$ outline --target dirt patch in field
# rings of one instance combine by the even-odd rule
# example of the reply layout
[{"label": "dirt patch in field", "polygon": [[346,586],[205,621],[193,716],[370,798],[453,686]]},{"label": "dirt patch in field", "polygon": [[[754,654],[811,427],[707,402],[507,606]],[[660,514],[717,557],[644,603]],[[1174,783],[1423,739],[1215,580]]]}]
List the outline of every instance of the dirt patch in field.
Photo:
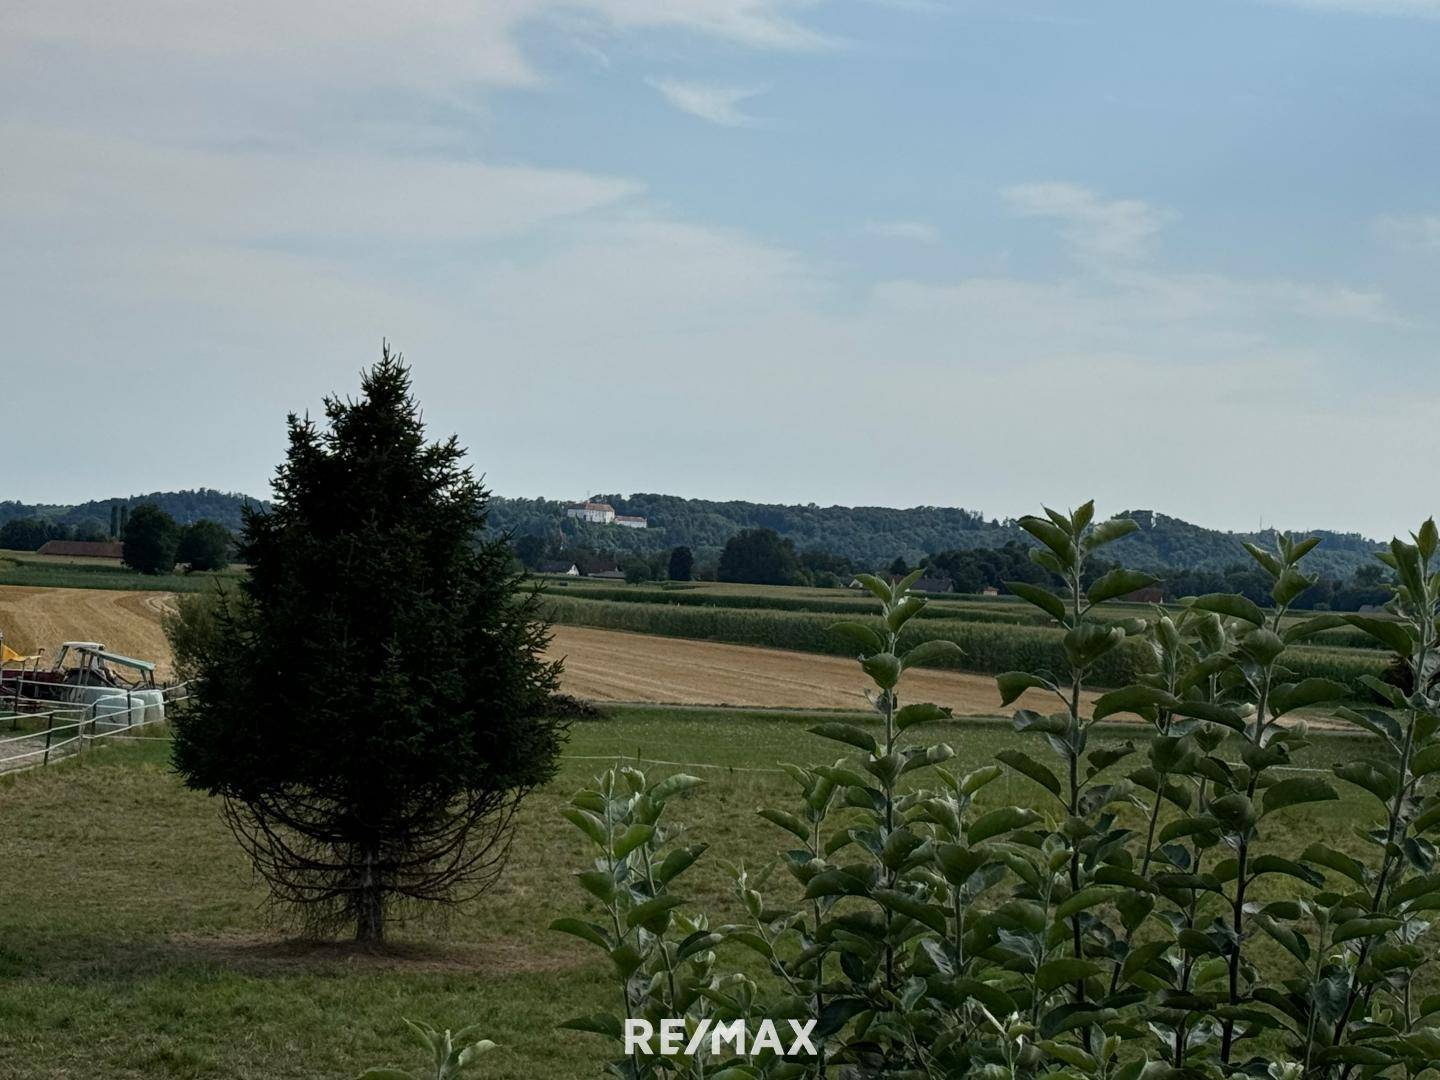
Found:
[{"label": "dirt patch in field", "polygon": [[157,676],[170,677],[170,650],[161,626],[162,615],[173,603],[173,593],[163,592],[58,588],[19,586],[0,586],[0,629],[8,646],[26,654],[42,649],[51,657],[61,642],[68,640],[98,641],[121,654],[158,662]]},{"label": "dirt patch in field", "polygon": [[230,932],[212,935],[178,934],[168,939],[167,949],[177,960],[218,963],[228,968],[259,972],[336,971],[427,973],[482,973],[495,975],[569,970],[581,966],[581,958],[564,952],[549,952],[506,940],[470,945],[399,942],[372,949],[351,942],[283,938],[261,933]]},{"label": "dirt patch in field", "polygon": [[[863,693],[868,681],[854,661],[823,655],[569,626],[556,626],[549,655],[566,659],[562,688],[575,696],[597,700],[757,707],[867,709]],[[1053,711],[1059,703],[1037,691],[1030,691],[1012,708],[1002,708],[993,676],[957,672],[919,669],[907,672],[903,686],[908,700],[924,700],[951,707],[957,715],[1001,715],[1018,706]]]}]

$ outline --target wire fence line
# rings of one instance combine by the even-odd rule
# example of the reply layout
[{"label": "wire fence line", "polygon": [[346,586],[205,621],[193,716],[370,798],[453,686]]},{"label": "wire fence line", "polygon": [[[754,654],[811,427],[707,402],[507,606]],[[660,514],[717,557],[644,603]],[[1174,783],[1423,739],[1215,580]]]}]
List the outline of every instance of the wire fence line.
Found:
[{"label": "wire fence line", "polygon": [[6,693],[3,703],[6,712],[0,715],[0,731],[8,730],[13,733],[0,736],[0,775],[10,775],[44,767],[83,753],[87,746],[103,740],[124,737],[135,730],[164,722],[167,709],[188,697],[186,684],[182,683],[161,689],[158,702],[155,695],[119,690],[88,702],[71,702]]}]

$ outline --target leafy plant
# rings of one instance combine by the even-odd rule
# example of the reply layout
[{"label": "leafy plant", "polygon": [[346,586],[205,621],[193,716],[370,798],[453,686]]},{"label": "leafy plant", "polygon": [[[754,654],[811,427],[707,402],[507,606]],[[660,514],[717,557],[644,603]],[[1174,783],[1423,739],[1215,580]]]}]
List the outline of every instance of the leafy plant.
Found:
[{"label": "leafy plant", "polygon": [[417,1041],[431,1056],[434,1067],[419,1074],[391,1067],[368,1068],[358,1080],[452,1080],[466,1070],[481,1056],[496,1048],[496,1044],[486,1039],[471,1040],[478,1031],[478,1026],[470,1026],[453,1033],[449,1029],[439,1031],[425,1024],[406,1020],[404,1022]]}]

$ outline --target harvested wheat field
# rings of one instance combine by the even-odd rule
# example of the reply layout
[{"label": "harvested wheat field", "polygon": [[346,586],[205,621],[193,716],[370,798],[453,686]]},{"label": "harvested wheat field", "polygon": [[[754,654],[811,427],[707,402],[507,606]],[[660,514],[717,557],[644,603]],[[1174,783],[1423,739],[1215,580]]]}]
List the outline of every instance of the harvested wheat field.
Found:
[{"label": "harvested wheat field", "polygon": [[0,586],[0,630],[9,646],[26,654],[42,649],[50,656],[63,640],[85,640],[101,642],[116,652],[157,663],[157,675],[163,679],[170,675],[170,650],[161,626],[161,616],[173,601],[172,593],[112,590]]},{"label": "harvested wheat field", "polygon": [[[556,626],[550,656],[565,658],[564,691],[592,700],[787,708],[863,709],[866,680],[854,662],[842,658],[780,650],[568,626]],[[96,640],[121,653],[157,662],[160,677],[170,676],[170,651],[161,626],[161,616],[173,601],[173,593],[0,586],[0,628],[8,645],[26,653],[40,647],[51,652],[64,640]],[[959,715],[994,715],[1002,712],[993,677],[952,671],[914,670],[905,675],[906,697],[951,706]],[[1048,710],[1052,704],[1033,691],[1019,704]]]},{"label": "harvested wheat field", "polygon": [[[555,626],[550,656],[565,659],[563,690],[576,696],[596,700],[792,708],[867,709],[862,692],[869,682],[854,661],[832,656],[569,626]],[[1000,715],[1003,711],[993,677],[959,672],[917,669],[906,673],[903,688],[908,700],[925,700],[953,708],[957,715]],[[1053,711],[1055,701],[1031,690],[1016,705]]]}]

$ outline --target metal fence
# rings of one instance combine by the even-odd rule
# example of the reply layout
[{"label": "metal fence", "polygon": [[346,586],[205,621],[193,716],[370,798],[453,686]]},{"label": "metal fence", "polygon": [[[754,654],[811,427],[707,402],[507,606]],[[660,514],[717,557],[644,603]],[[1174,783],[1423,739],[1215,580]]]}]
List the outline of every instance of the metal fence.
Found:
[{"label": "metal fence", "polygon": [[163,722],[169,710],[188,696],[185,683],[162,688],[160,708],[151,696],[142,701],[132,692],[121,690],[91,702],[82,703],[58,701],[6,693],[0,705],[5,711],[0,714],[0,775],[7,775],[49,765],[86,751],[87,746],[108,738],[121,737],[138,729]]}]

